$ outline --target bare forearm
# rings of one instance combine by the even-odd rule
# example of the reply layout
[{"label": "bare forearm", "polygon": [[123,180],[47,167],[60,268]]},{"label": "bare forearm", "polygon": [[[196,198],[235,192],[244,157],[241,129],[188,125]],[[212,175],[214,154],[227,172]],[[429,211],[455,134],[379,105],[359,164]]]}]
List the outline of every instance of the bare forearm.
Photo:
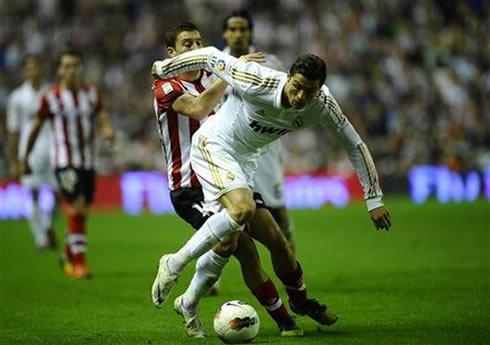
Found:
[{"label": "bare forearm", "polygon": [[190,117],[197,120],[200,120],[209,115],[214,108],[220,101],[226,89],[227,85],[224,81],[217,79],[210,87],[198,96],[194,96],[190,94],[184,94],[176,99],[172,106],[173,110],[180,114]]},{"label": "bare forearm", "polygon": [[196,102],[197,102],[201,105],[202,115],[207,116],[212,111],[222,98],[226,89],[228,85],[227,83],[220,79],[217,79],[210,87],[196,98]]}]

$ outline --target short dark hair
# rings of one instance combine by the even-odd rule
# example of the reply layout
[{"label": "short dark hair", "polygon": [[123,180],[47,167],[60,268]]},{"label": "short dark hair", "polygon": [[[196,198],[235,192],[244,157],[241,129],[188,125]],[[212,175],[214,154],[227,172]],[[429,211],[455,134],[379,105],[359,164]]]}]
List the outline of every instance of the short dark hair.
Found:
[{"label": "short dark hair", "polygon": [[322,85],[325,81],[327,74],[327,67],[323,59],[313,54],[304,54],[297,57],[290,69],[289,72],[292,75],[296,73],[300,73],[310,80],[319,80]]},{"label": "short dark hair", "polygon": [[179,24],[171,28],[165,32],[164,37],[165,43],[167,47],[175,47],[177,37],[181,32],[196,31],[200,32],[199,28],[194,24],[190,22],[185,22],[180,24]]},{"label": "short dark hair", "polygon": [[232,11],[228,16],[227,15],[223,21],[223,26],[222,31],[225,32],[228,26],[228,20],[233,17],[237,17],[245,19],[248,23],[248,24],[250,31],[253,31],[253,25],[254,27],[253,21],[251,16],[248,11],[242,10],[234,10],[236,11]]},{"label": "short dark hair", "polygon": [[80,61],[82,60],[82,53],[78,50],[74,48],[68,48],[66,49],[61,51],[58,55],[57,61],[57,65],[58,67],[61,63],[62,58],[67,55],[79,57]]}]

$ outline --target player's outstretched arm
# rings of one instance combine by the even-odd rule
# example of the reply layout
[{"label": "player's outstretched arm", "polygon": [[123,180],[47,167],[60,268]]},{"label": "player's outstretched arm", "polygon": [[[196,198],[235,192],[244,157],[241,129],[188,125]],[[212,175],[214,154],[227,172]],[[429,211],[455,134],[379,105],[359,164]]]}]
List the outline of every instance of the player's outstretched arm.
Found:
[{"label": "player's outstretched arm", "polygon": [[251,63],[247,61],[262,61],[261,57],[256,56],[249,57],[248,60],[241,60],[222,52],[214,47],[206,47],[181,54],[173,58],[155,62],[152,68],[152,74],[164,79],[192,70],[205,69],[210,71],[228,84],[240,94],[246,93],[250,90],[264,90],[278,82],[278,81],[270,76],[270,70],[262,67],[256,63]]},{"label": "player's outstretched arm", "polygon": [[342,145],[357,173],[359,179],[363,188],[365,201],[372,221],[376,229],[383,229],[388,230],[391,226],[391,217],[389,212],[382,201],[383,194],[379,184],[379,180],[375,165],[369,150],[355,129],[343,113],[335,99],[325,86],[321,91],[320,99],[323,107],[323,123]]},{"label": "player's outstretched arm", "polygon": [[209,64],[209,60],[219,51],[216,47],[208,47],[186,52],[175,57],[159,61],[155,61],[152,68],[152,72],[162,79],[166,79],[186,72],[202,69],[207,69],[212,70]]},{"label": "player's outstretched arm", "polygon": [[363,188],[365,201],[372,221],[377,230],[382,229],[388,230],[391,226],[391,216],[382,199],[383,194],[379,184],[379,180],[375,165],[369,150],[366,144],[362,140],[350,122],[346,119],[343,128],[337,132],[337,136],[342,144],[348,155],[350,160],[354,167]]},{"label": "player's outstretched arm", "polygon": [[[174,101],[172,105],[173,110],[180,114],[190,117],[197,120],[200,120],[209,115],[222,98],[228,85],[226,82],[221,79],[216,79],[211,86],[198,96],[196,96],[189,94],[183,94]],[[264,54],[259,52],[243,55],[239,60],[246,62],[264,62],[265,58]]]}]

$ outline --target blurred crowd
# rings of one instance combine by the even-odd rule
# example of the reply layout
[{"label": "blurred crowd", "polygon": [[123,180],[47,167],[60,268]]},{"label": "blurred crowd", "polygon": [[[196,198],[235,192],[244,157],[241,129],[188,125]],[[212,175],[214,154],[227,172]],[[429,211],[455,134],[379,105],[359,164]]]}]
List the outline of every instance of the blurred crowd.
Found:
[{"label": "blurred crowd", "polygon": [[[135,169],[165,169],[159,141],[152,103],[150,67],[153,60],[164,56],[163,32],[169,27],[183,21],[192,21],[200,27],[206,44],[223,48],[221,19],[234,9],[247,9],[254,18],[254,44],[260,50],[277,55],[287,67],[298,54],[309,52],[325,57],[328,67],[327,84],[336,97],[345,113],[367,143],[382,174],[404,176],[413,164],[446,164],[458,172],[490,165],[490,4],[484,0],[451,1],[439,0],[308,0],[233,1],[229,0],[124,0],[2,0],[0,4],[1,21],[0,84],[0,174],[6,175],[6,154],[5,111],[8,94],[22,82],[22,57],[29,53],[43,57],[46,81],[51,82],[56,79],[55,62],[57,54],[70,44],[84,53],[84,77],[103,90],[105,104],[117,129],[117,141],[113,147],[102,147],[98,161],[99,171],[106,173]],[[286,169],[292,173],[330,169],[340,171],[351,170],[345,154],[323,128],[312,128],[287,135],[283,140]]]}]

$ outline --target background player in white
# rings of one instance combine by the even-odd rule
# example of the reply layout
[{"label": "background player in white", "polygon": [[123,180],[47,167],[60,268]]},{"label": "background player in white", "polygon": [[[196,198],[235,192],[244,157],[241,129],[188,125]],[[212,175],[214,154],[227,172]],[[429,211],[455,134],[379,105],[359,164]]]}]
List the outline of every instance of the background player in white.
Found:
[{"label": "background player in white", "polygon": [[[21,169],[20,163],[26,152],[27,141],[40,101],[40,96],[45,88],[42,84],[41,75],[42,68],[40,58],[32,55],[26,57],[23,62],[24,83],[13,91],[8,100],[7,115],[7,120],[9,155],[10,178],[18,179]],[[50,149],[51,131],[48,125],[44,125],[40,131],[39,139],[34,148],[29,160],[33,173],[21,176],[21,183],[32,191],[33,199],[33,209],[28,221],[38,250],[52,249],[56,247],[55,235],[53,229],[54,206],[51,210],[41,210],[39,203],[39,187],[44,184],[49,185],[55,193],[57,189],[56,179],[50,164]]]},{"label": "background player in white", "polygon": [[[295,246],[292,225],[287,213],[284,196],[284,171],[281,144],[279,140],[269,143],[266,150],[257,161],[257,168],[254,179],[256,191],[261,194],[266,204],[275,220],[294,251]],[[230,13],[223,21],[223,37],[227,45],[222,51],[238,58],[243,55],[255,52],[256,48],[252,45],[253,33],[253,22],[252,18],[248,12],[242,10],[238,10]],[[285,67],[275,55],[269,54],[265,54],[265,62],[261,65],[280,71],[285,71]],[[232,88],[228,87],[227,94],[232,93]]]},{"label": "background player in white", "polygon": [[[363,188],[366,204],[372,221],[377,229],[389,229],[391,222],[389,211],[384,205],[375,167],[368,149],[341,110],[327,86],[323,85],[326,78],[326,65],[322,59],[312,54],[301,55],[295,60],[288,74],[263,67],[255,63],[245,63],[212,47],[208,47],[183,54],[175,58],[156,62],[154,66],[157,75],[164,78],[191,70],[207,68],[231,85],[235,91],[214,117],[210,118],[193,137],[191,152],[192,166],[202,184],[207,208],[216,212],[176,254],[167,255],[157,278],[160,297],[165,300],[183,268],[192,260],[199,257],[226,236],[239,233],[255,213],[255,204],[252,199],[253,177],[256,167],[256,161],[265,146],[288,132],[316,124],[323,124],[343,146],[356,170]],[[300,314],[306,313],[306,308],[290,300],[291,309]]]}]

